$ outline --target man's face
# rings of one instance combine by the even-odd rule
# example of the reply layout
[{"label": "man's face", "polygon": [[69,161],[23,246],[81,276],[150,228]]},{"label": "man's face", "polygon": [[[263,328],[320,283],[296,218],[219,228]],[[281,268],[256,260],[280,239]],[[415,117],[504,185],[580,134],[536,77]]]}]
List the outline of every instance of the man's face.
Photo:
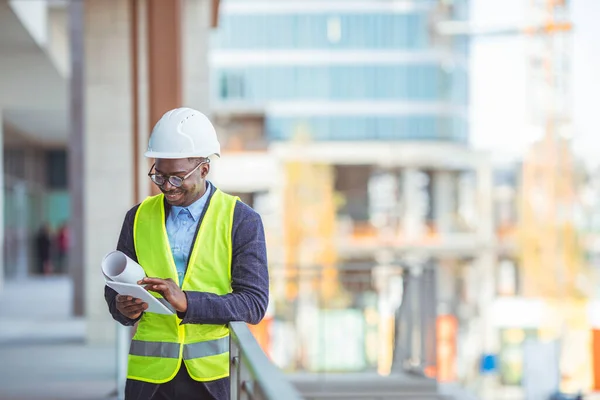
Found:
[{"label": "man's face", "polygon": [[190,205],[200,198],[205,192],[205,178],[209,170],[209,164],[203,164],[188,177],[185,179],[180,187],[174,187],[168,180],[168,176],[177,176],[182,178],[195,168],[204,160],[199,158],[191,159],[186,158],[184,159],[156,159],[155,168],[156,173],[163,175],[167,178],[164,184],[159,187],[165,196],[166,200],[170,205],[177,206],[186,207]]}]

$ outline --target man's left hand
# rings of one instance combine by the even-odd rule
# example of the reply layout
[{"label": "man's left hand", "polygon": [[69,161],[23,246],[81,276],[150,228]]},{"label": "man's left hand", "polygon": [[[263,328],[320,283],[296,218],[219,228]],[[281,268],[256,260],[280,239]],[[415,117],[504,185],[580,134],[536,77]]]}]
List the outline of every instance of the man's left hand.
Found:
[{"label": "man's left hand", "polygon": [[183,313],[187,311],[187,298],[185,294],[175,282],[171,279],[150,278],[146,277],[139,281],[137,284],[144,285],[147,290],[156,292],[160,294],[174,307],[176,311]]}]

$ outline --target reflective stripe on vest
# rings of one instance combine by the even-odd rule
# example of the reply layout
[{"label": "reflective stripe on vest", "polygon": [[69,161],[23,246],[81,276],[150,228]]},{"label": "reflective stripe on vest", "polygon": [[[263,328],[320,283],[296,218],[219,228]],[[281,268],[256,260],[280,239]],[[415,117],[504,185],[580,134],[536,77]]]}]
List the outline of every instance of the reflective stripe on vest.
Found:
[{"label": "reflective stripe on vest", "polygon": [[183,359],[188,360],[200,358],[217,355],[225,353],[229,351],[229,336],[223,338],[210,341],[201,342],[186,344],[184,345],[183,354]]},{"label": "reflective stripe on vest", "polygon": [[170,358],[179,358],[180,350],[180,343],[160,342],[155,342],[132,340],[129,354],[137,356]]},{"label": "reflective stripe on vest", "polygon": [[[128,378],[155,383],[163,383],[173,379],[184,361],[191,378],[200,381],[210,381],[229,376],[229,331],[227,325],[195,324],[182,324],[177,314],[167,315],[144,312],[131,344],[129,357]],[[234,210],[237,199],[216,189],[209,201],[190,255],[187,270],[183,281],[182,290],[214,293],[220,295],[231,293],[231,262],[232,250],[231,235]],[[165,223],[164,194],[146,198],[137,211],[134,224],[134,243],[138,262],[144,269],[147,277],[170,278],[177,283],[178,278],[169,243]],[[156,297],[165,302],[159,295],[151,292]]]},{"label": "reflective stripe on vest", "polygon": [[[152,357],[175,358],[179,358],[180,348],[180,343],[162,342],[150,342],[146,341],[132,340],[130,351],[131,355]],[[229,351],[229,336],[223,338],[209,341],[186,344],[183,350],[183,359],[188,360],[221,354]]]}]

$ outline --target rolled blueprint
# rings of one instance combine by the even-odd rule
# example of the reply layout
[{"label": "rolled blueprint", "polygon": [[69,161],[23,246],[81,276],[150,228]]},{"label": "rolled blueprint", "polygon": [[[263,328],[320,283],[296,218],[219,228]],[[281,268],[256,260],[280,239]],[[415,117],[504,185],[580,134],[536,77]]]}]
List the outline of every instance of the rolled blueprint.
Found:
[{"label": "rolled blueprint", "polygon": [[112,281],[124,283],[135,284],[146,276],[145,272],[141,266],[123,253],[119,251],[112,251],[105,256],[102,262],[102,271],[105,277],[108,281]]}]

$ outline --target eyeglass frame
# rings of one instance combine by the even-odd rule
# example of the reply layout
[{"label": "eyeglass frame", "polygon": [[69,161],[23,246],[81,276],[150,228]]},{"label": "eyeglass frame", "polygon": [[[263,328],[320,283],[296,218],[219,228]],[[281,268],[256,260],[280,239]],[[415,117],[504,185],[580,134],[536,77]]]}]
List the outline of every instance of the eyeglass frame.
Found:
[{"label": "eyeglass frame", "polygon": [[[185,180],[191,176],[199,167],[205,164],[209,164],[211,159],[205,159],[197,165],[184,176],[182,177],[175,175],[169,175],[154,173],[151,172],[155,167],[155,162],[151,167],[148,175],[153,183],[158,186],[161,187],[165,185],[168,182],[174,187],[178,188],[182,186]],[[158,184],[153,178],[153,176],[161,176],[165,179],[162,184]],[[178,185],[173,183],[170,178],[176,178],[182,180]]]}]

